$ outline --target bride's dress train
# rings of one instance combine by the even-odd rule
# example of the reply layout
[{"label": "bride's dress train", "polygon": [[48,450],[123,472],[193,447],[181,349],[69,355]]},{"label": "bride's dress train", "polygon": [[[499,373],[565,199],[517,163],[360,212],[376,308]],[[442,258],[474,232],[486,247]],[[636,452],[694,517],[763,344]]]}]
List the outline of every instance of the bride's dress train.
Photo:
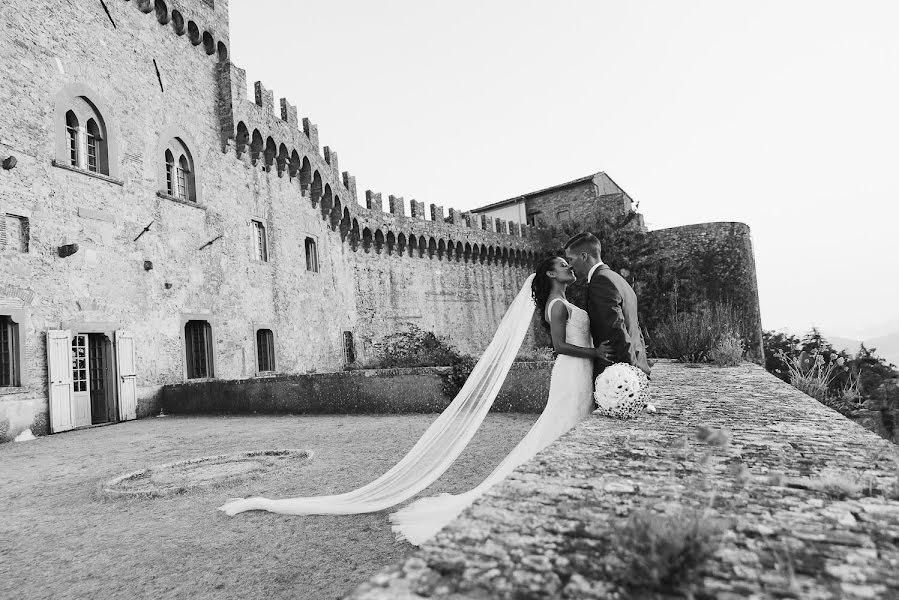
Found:
[{"label": "bride's dress train", "polygon": [[[418,545],[429,539],[490,488],[563,434],[593,411],[592,380],[592,360],[559,354],[553,367],[547,404],[542,414],[522,440],[482,483],[468,492],[453,495],[447,494],[419,499],[390,516],[397,537]],[[564,302],[570,313],[566,328],[566,342],[583,347],[592,347],[589,329],[589,319],[585,311],[562,299],[555,299],[546,306],[547,314],[555,301]]]},{"label": "bride's dress train", "polygon": [[325,496],[279,499],[255,498],[233,499],[218,508],[231,516],[248,510],[263,510],[284,514],[304,515],[309,514],[354,514],[372,512],[387,509],[407,500],[424,489],[440,477],[464,449],[474,435],[496,397],[529,329],[534,310],[534,303],[531,297],[532,274],[527,279],[505,314],[493,338],[473,369],[466,383],[444,412],[440,414],[409,452],[385,474],[366,485],[342,494]]},{"label": "bride's dress train", "polygon": [[[257,497],[232,499],[219,508],[229,516],[253,509],[295,515],[326,514],[355,514],[379,511],[396,505],[414,496],[439,478],[461,453],[474,435],[496,397],[530,326],[534,308],[531,292],[531,274],[505,314],[495,335],[459,393],[446,410],[436,419],[405,457],[382,476],[368,484],[346,493],[326,496],[274,499]],[[545,410],[526,436],[482,484],[466,493],[421,499],[390,516],[398,536],[418,545],[433,535],[486,490],[590,413],[592,406],[592,364],[590,360],[560,355],[554,364],[548,401]],[[565,302],[570,316],[566,329],[567,342],[581,346],[590,346],[589,320],[585,311]]]}]

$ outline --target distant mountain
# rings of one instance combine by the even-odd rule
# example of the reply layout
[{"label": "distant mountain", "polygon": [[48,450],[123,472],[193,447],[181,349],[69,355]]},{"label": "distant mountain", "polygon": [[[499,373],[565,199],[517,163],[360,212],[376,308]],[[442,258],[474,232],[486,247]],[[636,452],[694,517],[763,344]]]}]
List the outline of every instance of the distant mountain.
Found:
[{"label": "distant mountain", "polygon": [[873,338],[866,341],[866,347],[876,349],[878,355],[884,357],[895,365],[899,366],[899,332]]},{"label": "distant mountain", "polygon": [[835,350],[845,350],[851,354],[857,353],[861,343],[865,344],[866,348],[870,349],[872,348],[876,349],[876,354],[884,358],[888,361],[899,367],[899,332],[861,340],[829,335],[825,333],[825,337],[831,344]]},{"label": "distant mountain", "polygon": [[825,335],[826,339],[830,342],[835,350],[845,350],[849,353],[854,354],[858,351],[862,342],[858,340],[836,336],[831,336]]}]

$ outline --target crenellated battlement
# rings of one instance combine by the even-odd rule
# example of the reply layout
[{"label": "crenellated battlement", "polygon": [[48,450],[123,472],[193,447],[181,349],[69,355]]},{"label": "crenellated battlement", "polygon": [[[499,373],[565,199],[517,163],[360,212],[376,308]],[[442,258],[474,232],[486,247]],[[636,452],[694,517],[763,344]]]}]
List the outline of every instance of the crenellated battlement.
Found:
[{"label": "crenellated battlement", "polygon": [[228,0],[171,0],[167,3],[163,0],[137,0],[131,4],[144,14],[152,14],[161,26],[169,26],[176,36],[187,36],[192,45],[201,48],[207,55],[214,56],[220,61],[228,60],[229,30]]},{"label": "crenellated battlement", "polygon": [[342,240],[349,242],[352,248],[379,253],[385,247],[388,254],[401,253],[416,254],[408,240],[414,239],[419,256],[449,256],[480,262],[514,264],[518,261],[530,265],[531,258],[530,227],[509,227],[505,221],[449,209],[448,217],[444,207],[411,199],[407,217],[404,198],[389,194],[386,210],[382,194],[366,189],[364,205],[359,205],[355,178],[348,171],[340,172],[337,151],[326,145],[319,151],[318,129],[308,117],[298,118],[297,108],[283,97],[279,101],[280,110],[276,113],[273,93],[260,82],[254,82],[254,99],[247,99],[246,72],[228,60],[219,65],[219,118],[224,152],[234,152],[235,157],[278,177],[286,177],[297,184],[298,194],[307,199],[334,231],[340,231]]},{"label": "crenellated battlement", "polygon": [[341,236],[355,252],[360,249],[364,252],[389,256],[408,256],[450,261],[530,268],[536,258],[531,240],[499,231],[467,226],[468,220],[458,224],[445,220],[429,220],[403,215],[401,199],[391,196],[390,200],[396,209],[386,213],[381,208],[382,202],[381,195],[367,190],[366,195],[367,207],[357,206],[351,214],[346,208],[344,217],[339,226]]}]

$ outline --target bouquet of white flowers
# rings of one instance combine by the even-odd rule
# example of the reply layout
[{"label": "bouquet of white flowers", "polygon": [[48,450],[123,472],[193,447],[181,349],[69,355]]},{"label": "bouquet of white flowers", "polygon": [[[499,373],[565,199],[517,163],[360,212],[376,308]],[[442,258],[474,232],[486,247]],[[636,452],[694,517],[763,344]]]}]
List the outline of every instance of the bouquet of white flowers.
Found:
[{"label": "bouquet of white flowers", "polygon": [[645,409],[649,403],[649,382],[645,373],[635,366],[624,363],[615,363],[604,370],[595,380],[595,386],[594,397],[598,406],[594,413],[617,418],[632,418]]}]

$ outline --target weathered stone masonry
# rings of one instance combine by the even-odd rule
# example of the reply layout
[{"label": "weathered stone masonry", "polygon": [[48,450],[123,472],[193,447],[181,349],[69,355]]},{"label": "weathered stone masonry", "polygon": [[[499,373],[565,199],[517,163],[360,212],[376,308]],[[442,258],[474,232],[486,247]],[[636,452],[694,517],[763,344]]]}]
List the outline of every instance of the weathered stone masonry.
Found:
[{"label": "weathered stone masonry", "polygon": [[[64,329],[113,337],[116,330],[134,331],[139,415],[155,410],[154,396],[162,384],[185,381],[185,323],[191,319],[209,322],[212,340],[211,363],[215,378],[245,378],[257,375],[256,330],[274,331],[275,373],[339,370],[344,361],[344,331],[356,334],[356,356],[364,359],[369,344],[404,320],[449,338],[466,352],[484,347],[534,257],[525,229],[498,229],[493,219],[476,222],[453,209],[446,219],[440,206],[408,216],[358,205],[353,176],[339,171],[336,151],[319,147],[317,128],[284,99],[275,115],[272,94],[257,82],[253,102],[246,98],[245,74],[228,60],[228,2],[113,2],[101,3],[5,2],[0,7],[2,66],[0,154],[17,157],[16,168],[0,170],[0,213],[27,217],[30,229],[27,253],[0,248],[0,313],[16,317],[22,366],[19,385],[0,388],[0,440],[10,439],[26,428],[46,434],[48,405],[46,331]],[[109,175],[67,166],[64,116],[67,104],[87,101],[103,120],[109,152]],[[164,148],[172,137],[182,141],[193,157],[197,202],[182,201],[165,192]],[[268,261],[254,260],[253,220],[265,227]],[[305,240],[316,243],[318,271],[307,270]]]},{"label": "weathered stone masonry", "polygon": [[[336,149],[321,145],[316,123],[257,82],[248,99],[246,74],[229,60],[228,2],[208,0],[69,2],[8,0],[0,4],[0,102],[0,160],[0,323],[13,322],[14,383],[0,386],[0,442],[29,428],[38,435],[48,432],[49,397],[48,352],[67,363],[62,341],[47,345],[48,332],[60,330],[83,335],[85,352],[99,352],[93,371],[104,382],[108,413],[114,413],[124,372],[116,335],[133,333],[135,414],[141,416],[157,411],[160,386],[187,381],[192,370],[220,379],[339,370],[349,355],[348,340],[357,359],[365,360],[380,337],[410,323],[449,339],[462,351],[476,354],[485,347],[505,310],[532,267],[536,250],[530,227],[511,218],[475,214],[411,199],[407,215],[403,198],[366,191],[364,206],[358,202],[355,177],[340,169]],[[582,217],[585,210],[630,210],[627,194],[607,194],[589,202],[538,193],[549,215],[554,202],[566,203],[568,214]],[[78,135],[67,119],[69,110],[100,121],[99,133],[81,121]],[[190,158],[186,171],[166,164],[165,151],[174,147]],[[175,191],[186,172],[194,184],[184,199]],[[54,384],[54,391],[72,384],[74,371]],[[270,343],[275,358],[261,361],[261,349]]]},{"label": "weathered stone masonry", "polygon": [[[756,366],[746,363],[737,368],[690,368],[664,361],[653,369],[653,392],[658,414],[645,414],[628,421],[595,416],[587,419],[498,484],[410,558],[383,570],[349,596],[352,600],[493,598],[583,599],[664,597],[628,586],[620,529],[637,510],[676,517],[697,511],[722,528],[711,557],[699,566],[692,591],[695,598],[797,598],[848,599],[899,598],[899,449]],[[726,429],[733,437],[726,447],[706,445],[697,435],[698,426]],[[670,597],[682,597],[669,588]]]}]

